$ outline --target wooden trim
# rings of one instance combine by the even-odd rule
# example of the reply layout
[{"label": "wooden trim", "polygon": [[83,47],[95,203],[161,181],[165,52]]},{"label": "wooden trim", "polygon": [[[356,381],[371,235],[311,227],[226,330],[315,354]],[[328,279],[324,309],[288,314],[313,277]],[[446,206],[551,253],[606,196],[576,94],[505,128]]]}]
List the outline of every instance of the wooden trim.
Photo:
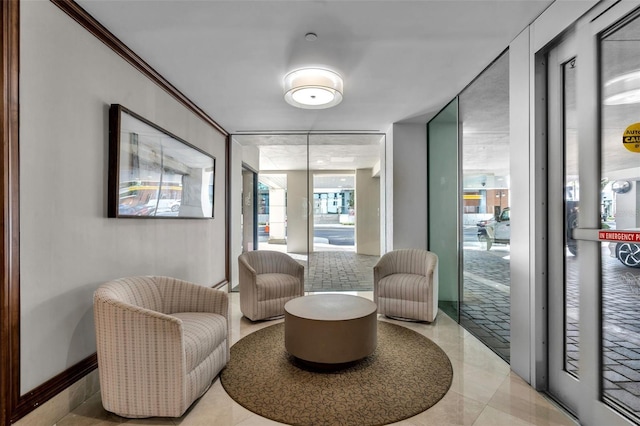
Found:
[{"label": "wooden trim", "polygon": [[216,284],[212,285],[212,288],[220,290],[226,290],[223,288],[229,284],[229,282],[225,279]]},{"label": "wooden trim", "polygon": [[97,354],[94,353],[70,368],[62,372],[51,379],[22,396],[12,415],[12,421],[16,421],[37,408],[47,401],[59,394],[63,390],[67,388],[97,368]]},{"label": "wooden trim", "polygon": [[225,276],[229,284],[229,291],[231,290],[230,261],[230,250],[231,232],[230,228],[231,222],[231,208],[230,204],[231,196],[231,137],[227,134],[225,141],[225,157],[226,165],[225,176],[226,182],[225,189],[226,187],[225,196],[225,272]]},{"label": "wooden trim", "polygon": [[111,194],[112,188],[117,188],[119,177],[117,174],[118,166],[120,161],[119,154],[118,144],[112,141],[113,138],[119,138],[119,133],[121,126],[119,109],[111,106],[109,110],[109,129],[108,174],[108,185],[107,208],[107,216],[111,218],[117,217],[119,208],[118,205],[118,199]]},{"label": "wooden trim", "polygon": [[2,24],[2,88],[3,96],[1,117],[2,123],[2,147],[0,151],[1,183],[0,187],[2,208],[0,223],[3,237],[2,248],[2,267],[0,271],[1,286],[0,291],[0,342],[0,387],[1,425],[8,425],[13,411],[19,400],[19,360],[20,352],[19,337],[20,327],[19,270],[19,158],[18,153],[19,117],[19,1],[3,1],[0,9]]},{"label": "wooden trim", "polygon": [[225,130],[198,106],[181,92],[147,63],[81,7],[72,0],[50,0],[52,2],[97,38],[104,43],[125,60],[154,82],[187,108],[225,136],[230,135]]},{"label": "wooden trim", "polygon": [[[1,206],[0,227],[3,235],[2,264],[0,271],[0,357],[0,426],[7,426],[21,418],[97,368],[97,357],[95,353],[24,395],[20,395],[20,254],[19,231],[20,227],[19,204],[19,39],[20,32],[19,0],[1,1],[0,11],[2,52],[1,61],[3,99],[0,114],[2,129],[0,157],[0,200]],[[185,107],[225,136],[227,161],[229,157],[229,134],[203,111],[159,74],[72,0],[50,0],[139,71],[161,87]],[[225,272],[226,279],[215,286],[220,288],[229,282],[229,226],[230,222],[228,201],[230,197],[230,190],[227,184],[226,198],[226,214],[225,253],[227,261]],[[227,162],[227,183],[230,175]]]}]

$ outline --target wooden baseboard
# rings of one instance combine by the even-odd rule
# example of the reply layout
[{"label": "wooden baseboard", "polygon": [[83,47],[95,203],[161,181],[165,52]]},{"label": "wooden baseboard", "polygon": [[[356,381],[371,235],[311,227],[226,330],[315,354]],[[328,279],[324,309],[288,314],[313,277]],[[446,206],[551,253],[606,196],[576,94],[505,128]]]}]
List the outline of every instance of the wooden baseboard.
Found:
[{"label": "wooden baseboard", "polygon": [[88,357],[39,386],[21,396],[17,405],[12,412],[11,421],[13,422],[23,417],[30,412],[39,407],[84,377],[98,367],[97,354],[95,353]]}]

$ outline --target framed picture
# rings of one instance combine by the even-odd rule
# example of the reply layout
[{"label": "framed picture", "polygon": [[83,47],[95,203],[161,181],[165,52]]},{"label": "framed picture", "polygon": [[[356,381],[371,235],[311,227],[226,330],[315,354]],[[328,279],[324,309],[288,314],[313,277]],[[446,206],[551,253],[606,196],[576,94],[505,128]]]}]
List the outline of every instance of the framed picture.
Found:
[{"label": "framed picture", "polygon": [[145,218],[213,218],[215,174],[215,157],[192,145],[118,104],[114,104],[110,106],[109,119],[109,165],[108,188],[108,217]]}]

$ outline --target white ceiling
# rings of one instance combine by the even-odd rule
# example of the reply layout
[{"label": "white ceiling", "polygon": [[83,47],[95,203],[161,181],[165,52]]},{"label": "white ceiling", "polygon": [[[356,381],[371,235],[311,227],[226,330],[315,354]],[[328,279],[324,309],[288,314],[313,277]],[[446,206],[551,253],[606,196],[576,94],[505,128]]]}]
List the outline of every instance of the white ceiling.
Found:
[{"label": "white ceiling", "polygon": [[[165,0],[130,1],[112,0],[76,0],[79,4],[216,121],[242,145],[260,147],[260,170],[311,169],[351,170],[374,167],[380,160],[380,142],[394,122],[426,123],[503,52],[517,35],[551,4],[553,0],[470,0],[356,1],[334,0],[325,1]],[[334,108],[322,110],[298,109],[286,103],[283,97],[283,76],[294,68],[316,65],[335,70],[344,77],[344,100]],[[474,153],[476,174],[504,169],[507,138],[501,144],[494,136],[488,150]],[[492,118],[503,112],[487,108],[482,116],[466,118],[472,128],[492,129]],[[489,88],[476,97],[486,99],[485,104],[495,106],[493,91]],[[304,39],[307,32],[318,34],[315,42]],[[348,132],[361,134],[342,136],[316,134]],[[306,139],[309,132],[311,147],[307,153]]]},{"label": "white ceiling", "polygon": [[[507,47],[510,42],[550,4],[553,0],[498,0],[330,1],[157,0],[77,0],[77,2],[230,133],[337,131],[385,132],[396,122],[426,122],[457,94]],[[287,104],[283,98],[283,77],[290,70],[307,65],[319,65],[338,71],[344,78],[344,101],[336,107],[325,110],[301,110]],[[306,32],[315,32],[319,38],[314,41],[305,41]]]},{"label": "white ceiling", "polygon": [[[555,0],[301,0],[293,1],[253,0],[75,0],[86,10],[225,129],[242,145],[260,146],[262,168],[281,169],[325,168],[351,170],[374,165],[380,158],[375,145],[394,122],[426,123],[503,52],[517,35]],[[496,111],[495,92],[489,83],[466,92],[480,104],[488,106],[470,114],[464,114],[466,171],[483,179],[485,174],[506,175],[508,132],[490,133],[502,127],[492,119],[505,116],[505,111]],[[283,76],[294,68],[317,65],[338,71],[344,78],[344,101],[334,108],[323,110],[304,110],[290,106],[283,99]],[[316,135],[323,132],[376,133],[370,136],[350,136],[353,146],[332,135]],[[309,132],[315,138],[307,159],[305,142],[299,145],[297,138],[305,139]],[[635,26],[613,37],[637,40]],[[614,169],[636,167],[611,160]],[[304,40],[307,32],[317,33],[317,41]],[[615,67],[617,73],[630,67]],[[255,133],[272,135],[257,137]]]}]

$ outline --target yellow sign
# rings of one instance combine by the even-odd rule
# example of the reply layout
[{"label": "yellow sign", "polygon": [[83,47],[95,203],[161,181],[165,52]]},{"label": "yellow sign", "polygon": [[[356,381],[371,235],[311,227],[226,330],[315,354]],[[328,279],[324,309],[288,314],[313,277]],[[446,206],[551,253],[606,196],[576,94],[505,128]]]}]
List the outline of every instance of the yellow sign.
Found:
[{"label": "yellow sign", "polygon": [[640,123],[636,123],[627,127],[624,133],[622,138],[624,147],[630,151],[640,153]]}]

